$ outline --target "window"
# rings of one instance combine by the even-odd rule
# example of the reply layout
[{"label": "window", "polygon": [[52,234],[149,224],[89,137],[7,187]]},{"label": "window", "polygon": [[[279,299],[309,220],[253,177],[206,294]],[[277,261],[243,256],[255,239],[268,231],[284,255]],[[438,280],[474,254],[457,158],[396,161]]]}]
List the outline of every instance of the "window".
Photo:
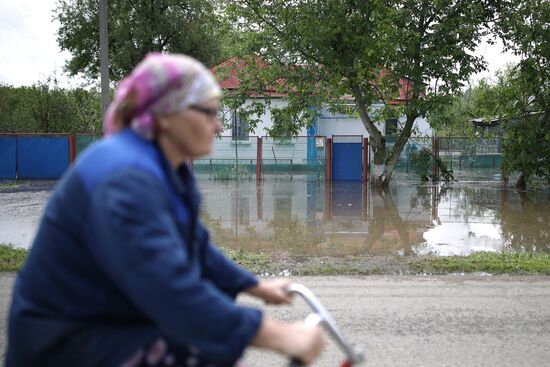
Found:
[{"label": "window", "polygon": [[242,118],[240,114],[236,111],[233,111],[231,121],[232,125],[232,141],[249,141],[249,126],[248,121]]}]

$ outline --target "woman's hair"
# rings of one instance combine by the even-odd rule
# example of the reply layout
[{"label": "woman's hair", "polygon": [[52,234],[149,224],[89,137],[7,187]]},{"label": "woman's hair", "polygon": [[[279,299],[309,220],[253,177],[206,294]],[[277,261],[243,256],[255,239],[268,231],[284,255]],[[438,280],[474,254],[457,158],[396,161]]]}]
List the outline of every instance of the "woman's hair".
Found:
[{"label": "woman's hair", "polygon": [[221,92],[219,86],[211,72],[200,62],[190,57],[182,55],[153,53],[148,55],[131,73],[119,83],[114,99],[106,113],[104,121],[104,128],[106,137],[126,127],[130,127],[143,137],[149,139],[154,137],[154,125],[155,117],[181,111],[194,104],[198,104],[219,96]]}]

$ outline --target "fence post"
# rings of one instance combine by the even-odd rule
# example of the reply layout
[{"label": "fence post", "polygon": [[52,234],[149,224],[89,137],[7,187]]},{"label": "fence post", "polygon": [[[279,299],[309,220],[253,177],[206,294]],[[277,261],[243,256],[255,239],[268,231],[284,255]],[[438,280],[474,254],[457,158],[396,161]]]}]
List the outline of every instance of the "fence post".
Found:
[{"label": "fence post", "polygon": [[332,220],[332,181],[326,180],[325,183],[325,197],[324,218],[324,222]]},{"label": "fence post", "polygon": [[261,181],[257,180],[256,185],[256,197],[257,211],[257,215],[258,221],[264,220],[263,219],[263,186],[262,188],[263,183]]},{"label": "fence post", "polygon": [[325,180],[328,181],[332,181],[332,138],[328,138],[326,139],[325,160]]},{"label": "fence post", "polygon": [[73,163],[76,157],[76,136],[73,134],[68,136],[69,150],[69,163]]},{"label": "fence post", "polygon": [[260,136],[258,137],[257,138],[257,155],[256,180],[258,181],[262,179],[262,137]]},{"label": "fence post", "polygon": [[369,191],[368,193],[369,187],[368,182],[363,182],[362,185],[362,221],[368,221],[369,213]]},{"label": "fence post", "polygon": [[363,149],[362,176],[362,182],[368,182],[369,180],[370,170],[369,151],[368,138],[363,138]]}]

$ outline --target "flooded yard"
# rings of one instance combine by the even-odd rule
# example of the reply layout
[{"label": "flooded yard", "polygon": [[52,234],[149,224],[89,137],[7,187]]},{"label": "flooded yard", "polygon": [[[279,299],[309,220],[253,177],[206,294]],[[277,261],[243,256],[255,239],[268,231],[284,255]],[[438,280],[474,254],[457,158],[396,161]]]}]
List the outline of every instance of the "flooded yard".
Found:
[{"label": "flooded yard", "polygon": [[257,182],[202,182],[203,202],[203,219],[208,225],[217,243],[253,250],[257,249],[284,254],[329,256],[356,255],[466,255],[476,251],[498,252],[512,250],[541,251],[550,252],[550,192],[519,194],[512,190],[504,190],[500,184],[456,184],[451,188],[395,183],[387,191],[357,182],[328,182],[286,181]]},{"label": "flooded yard", "polygon": [[[387,191],[357,182],[326,182],[295,179],[253,181],[229,181],[199,180],[202,196],[202,217],[216,243],[229,247],[258,250],[277,255],[331,256],[364,255],[400,256],[433,254],[442,256],[465,255],[478,251],[498,252],[516,250],[550,252],[550,191],[543,191],[521,194],[512,189],[504,189],[500,183],[456,183],[449,188],[395,182]],[[0,188],[0,243],[11,243],[19,247],[30,247],[42,211],[55,182],[29,182]]]}]

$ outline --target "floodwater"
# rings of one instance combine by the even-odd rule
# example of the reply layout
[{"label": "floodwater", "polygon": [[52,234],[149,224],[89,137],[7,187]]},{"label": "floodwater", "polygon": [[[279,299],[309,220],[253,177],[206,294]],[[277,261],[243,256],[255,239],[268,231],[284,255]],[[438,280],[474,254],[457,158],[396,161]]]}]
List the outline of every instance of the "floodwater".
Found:
[{"label": "floodwater", "polygon": [[[321,182],[296,178],[281,180],[267,179],[261,182],[199,180],[202,196],[202,219],[210,230],[215,243],[226,246],[283,255],[341,256],[354,255],[466,255],[478,251],[497,252],[515,250],[550,252],[550,190],[521,194],[512,189],[504,189],[500,183],[455,183],[449,188],[395,182],[387,191],[357,182]],[[0,242],[11,243],[19,247],[29,248],[42,211],[54,183],[40,182],[0,188]]]}]

